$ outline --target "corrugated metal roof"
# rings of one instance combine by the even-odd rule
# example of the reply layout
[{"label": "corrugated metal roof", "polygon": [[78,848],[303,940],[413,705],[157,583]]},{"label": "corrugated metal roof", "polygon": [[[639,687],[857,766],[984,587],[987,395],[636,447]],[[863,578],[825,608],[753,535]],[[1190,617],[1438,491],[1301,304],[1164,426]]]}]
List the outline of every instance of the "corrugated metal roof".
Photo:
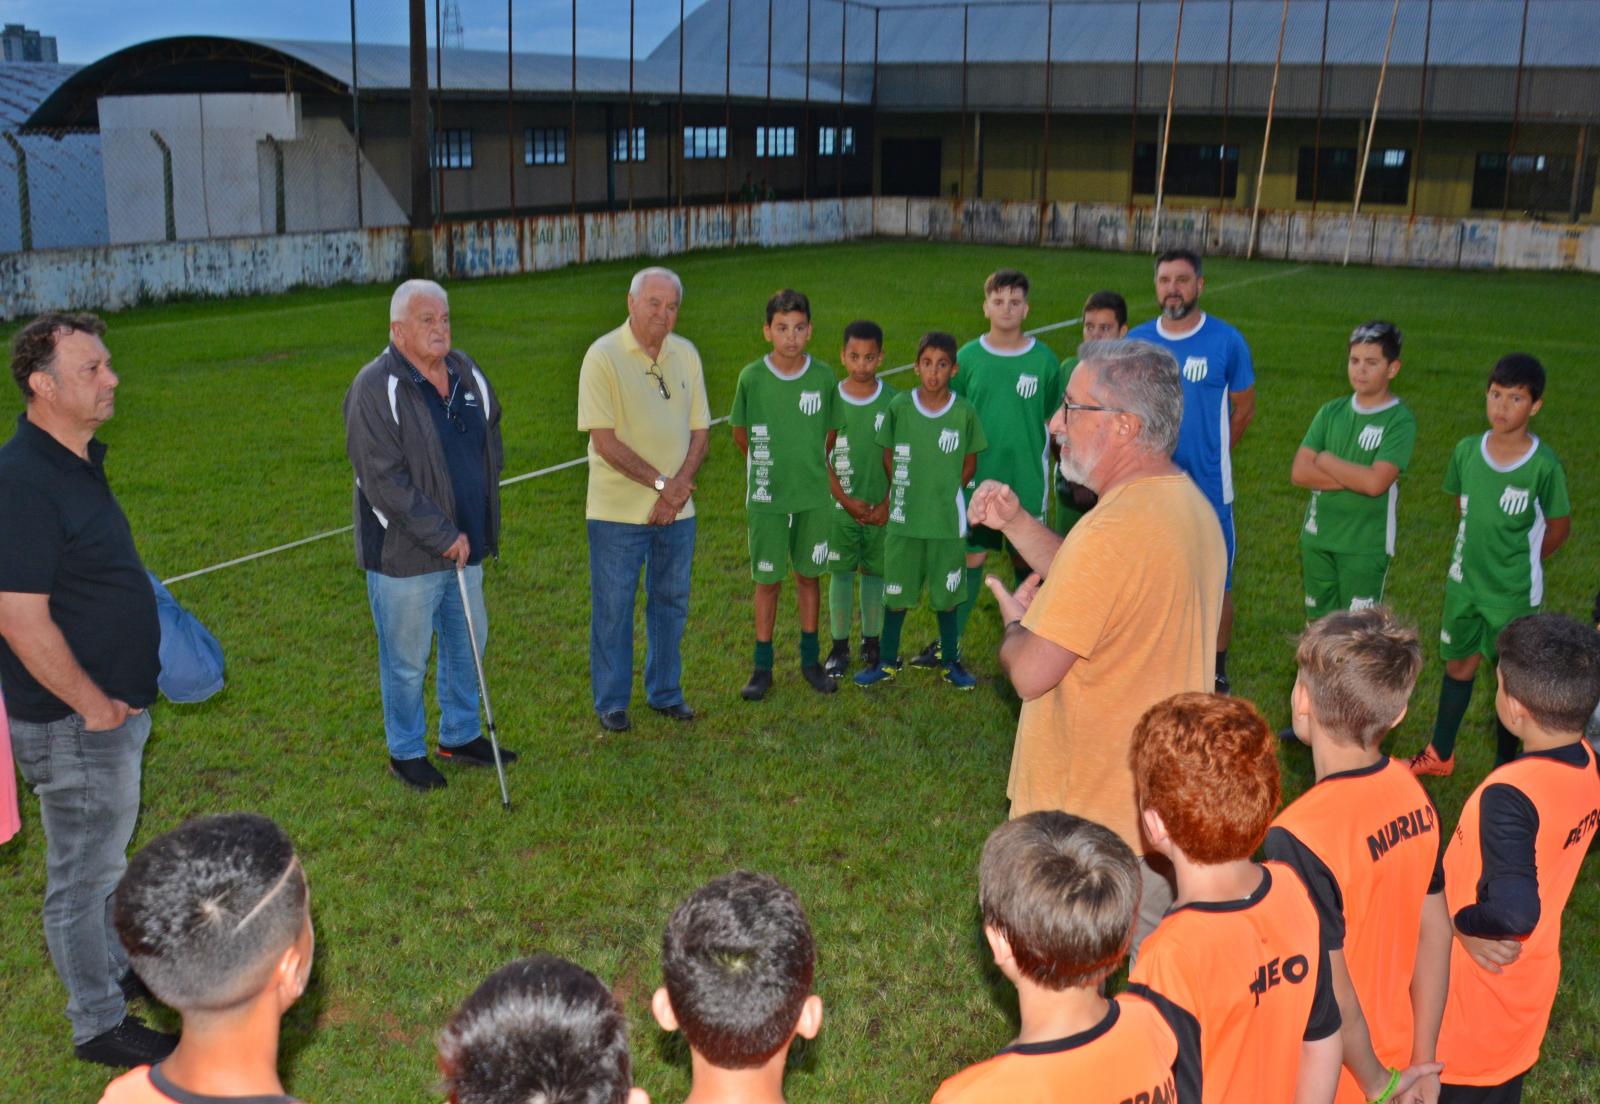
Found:
[{"label": "corrugated metal roof", "polygon": [[[62,136],[24,136],[14,139],[24,148],[30,205],[30,229],[34,249],[106,244],[108,235],[99,134],[73,134]],[[14,132],[44,100],[80,67],[75,65],[47,63],[0,63],[0,131]],[[0,144],[0,253],[19,250],[22,243],[18,166],[16,152],[8,142]]]},{"label": "corrugated metal roof", "polygon": [[68,77],[81,67],[70,64],[39,63],[0,63],[0,129],[10,129],[20,124]]}]

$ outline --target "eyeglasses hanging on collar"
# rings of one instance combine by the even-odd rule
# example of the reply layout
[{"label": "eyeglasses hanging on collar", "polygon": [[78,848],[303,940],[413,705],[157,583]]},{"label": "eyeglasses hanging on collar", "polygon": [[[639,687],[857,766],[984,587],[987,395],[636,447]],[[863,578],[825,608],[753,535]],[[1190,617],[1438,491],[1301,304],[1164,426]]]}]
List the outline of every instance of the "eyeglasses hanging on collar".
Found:
[{"label": "eyeglasses hanging on collar", "polygon": [[671,396],[663,375],[660,370],[659,366],[653,361],[645,373],[656,382],[663,399],[670,401]]}]

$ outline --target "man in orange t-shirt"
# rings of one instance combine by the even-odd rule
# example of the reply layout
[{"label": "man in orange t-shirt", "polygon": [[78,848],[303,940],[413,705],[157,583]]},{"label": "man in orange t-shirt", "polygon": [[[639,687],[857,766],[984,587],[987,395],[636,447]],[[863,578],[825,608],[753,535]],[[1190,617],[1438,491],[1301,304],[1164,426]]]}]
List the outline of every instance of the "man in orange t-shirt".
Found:
[{"label": "man in orange t-shirt", "polygon": [[1133,726],[1148,707],[1177,692],[1211,690],[1227,553],[1214,512],[1195,484],[1170,461],[1182,416],[1182,390],[1177,364],[1165,350],[1139,341],[1085,342],[1050,428],[1060,448],[1062,473],[1100,494],[1099,505],[1063,539],[1022,511],[1009,487],[987,481],[975,491],[969,513],[972,522],[1000,530],[1036,571],[1013,594],[989,578],[1006,625],[999,658],[1023,702],[1007,790],[1013,818],[1037,809],[1061,809],[1098,821],[1119,834],[1142,858],[1143,891],[1134,940],[1135,949],[1174,898],[1170,867],[1140,836],[1127,753]]}]

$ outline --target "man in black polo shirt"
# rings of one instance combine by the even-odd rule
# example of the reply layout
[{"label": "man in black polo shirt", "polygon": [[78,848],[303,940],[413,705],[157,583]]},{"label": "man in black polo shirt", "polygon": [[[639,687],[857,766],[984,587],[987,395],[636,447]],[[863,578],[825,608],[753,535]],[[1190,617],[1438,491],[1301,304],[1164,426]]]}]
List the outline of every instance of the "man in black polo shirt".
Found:
[{"label": "man in black polo shirt", "polygon": [[92,315],[47,314],[24,327],[13,339],[11,370],[27,404],[12,438],[0,449],[0,678],[17,766],[39,798],[48,859],[43,924],[51,958],[68,992],[67,1012],[78,1057],[127,1067],[161,1059],[172,1050],[177,1037],[157,1032],[127,1014],[123,986],[128,960],[107,915],[109,900],[126,866],[126,854],[139,809],[142,758],[159,671],[159,625],[155,598],[124,515],[105,478],[105,445],[93,438],[97,428],[113,415],[117,379],[101,336],[105,325]]},{"label": "man in black polo shirt", "polygon": [[[428,760],[422,690],[434,634],[438,634],[437,689],[440,710],[439,757],[449,762],[492,766],[491,744],[481,735],[475,665],[455,572],[463,570],[481,648],[488,633],[482,586],[482,560],[498,553],[499,505],[498,480],[503,458],[498,397],[473,359],[452,347],[448,302],[444,290],[433,281],[409,280],[391,297],[391,343],[356,375],[344,402],[348,454],[355,472],[354,519],[357,564],[366,571],[369,602],[377,632],[380,682],[390,772],[416,790],[444,787],[447,779]],[[501,761],[511,763],[517,755],[501,748]]]}]

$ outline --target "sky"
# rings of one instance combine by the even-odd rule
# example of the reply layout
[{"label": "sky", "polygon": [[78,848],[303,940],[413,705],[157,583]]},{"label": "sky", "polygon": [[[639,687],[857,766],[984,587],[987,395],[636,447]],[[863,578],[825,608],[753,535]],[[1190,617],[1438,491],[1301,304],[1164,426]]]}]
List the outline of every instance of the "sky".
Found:
[{"label": "sky", "polygon": [[[266,3],[237,0],[35,0],[0,0],[0,23],[18,23],[56,38],[61,62],[88,63],[124,47],[155,38],[184,34],[212,34],[265,38],[349,41],[350,0],[276,0]],[[571,46],[573,0],[512,0],[513,47],[518,51],[567,53]],[[580,55],[627,57],[630,0],[576,0]],[[461,16],[463,46],[499,50],[506,46],[507,0],[455,0]],[[355,0],[357,35],[362,42],[403,43],[407,40],[407,0]],[[634,42],[637,55],[645,55],[677,24],[679,0],[634,0]],[[432,35],[435,0],[428,0],[428,23]],[[683,0],[690,13],[707,0]]]}]

